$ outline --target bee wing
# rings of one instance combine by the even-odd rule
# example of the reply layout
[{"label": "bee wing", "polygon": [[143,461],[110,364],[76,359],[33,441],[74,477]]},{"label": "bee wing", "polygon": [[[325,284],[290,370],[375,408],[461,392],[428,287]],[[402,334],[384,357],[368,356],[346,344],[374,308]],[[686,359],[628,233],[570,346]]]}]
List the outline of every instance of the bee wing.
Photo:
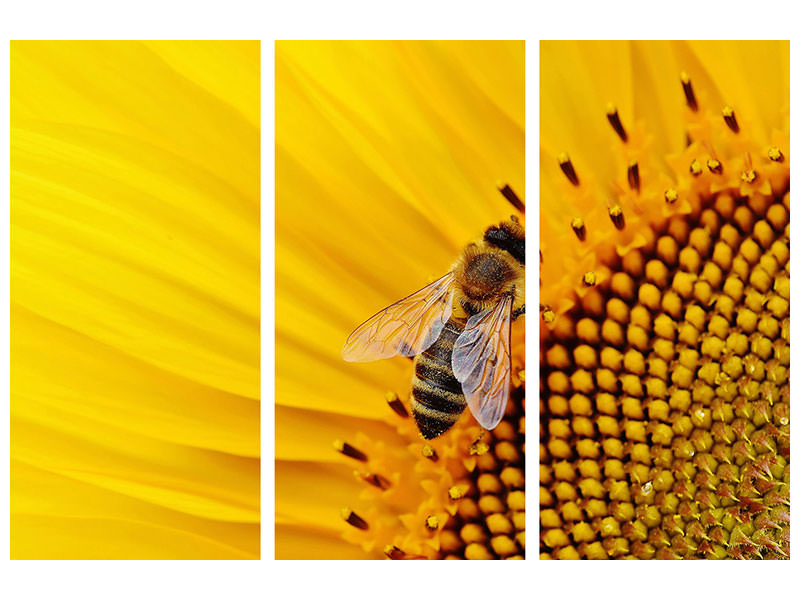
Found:
[{"label": "bee wing", "polygon": [[473,316],[469,318],[462,333],[454,345],[452,356],[453,375],[461,382],[463,392],[472,413],[481,426],[490,430],[497,426],[505,412],[509,394],[511,365],[510,350],[510,330],[513,296],[507,295],[493,308]]},{"label": "bee wing", "polygon": [[398,354],[409,357],[424,351],[435,342],[452,313],[454,273],[450,272],[427,286],[384,309],[359,326],[347,339],[342,350],[342,356],[347,362],[363,362],[392,357]]}]

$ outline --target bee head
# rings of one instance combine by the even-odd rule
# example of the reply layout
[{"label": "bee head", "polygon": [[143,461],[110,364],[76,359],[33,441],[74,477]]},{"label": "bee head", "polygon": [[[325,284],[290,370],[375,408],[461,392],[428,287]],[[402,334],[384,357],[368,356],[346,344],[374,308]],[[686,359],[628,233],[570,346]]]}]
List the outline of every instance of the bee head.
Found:
[{"label": "bee head", "polygon": [[507,252],[523,265],[525,264],[525,233],[524,229],[516,218],[512,217],[511,220],[502,222],[498,225],[489,227],[484,234],[484,241],[488,244]]}]

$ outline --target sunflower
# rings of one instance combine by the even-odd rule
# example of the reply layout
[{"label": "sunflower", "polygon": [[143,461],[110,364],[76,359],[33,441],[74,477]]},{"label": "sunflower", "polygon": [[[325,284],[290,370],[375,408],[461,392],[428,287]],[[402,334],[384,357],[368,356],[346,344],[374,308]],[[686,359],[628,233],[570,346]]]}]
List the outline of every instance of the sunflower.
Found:
[{"label": "sunflower", "polygon": [[450,432],[427,444],[419,435],[407,408],[413,366],[403,357],[358,366],[341,360],[341,347],[350,332],[370,315],[442,275],[467,242],[516,211],[496,188],[524,196],[524,44],[520,42],[277,42],[276,51],[276,558],[474,558],[521,557],[524,551],[524,389],[519,375],[524,366],[523,323],[515,324],[514,392],[506,418],[495,431],[480,437],[480,427],[466,414]]},{"label": "sunflower", "polygon": [[24,42],[11,44],[11,557],[23,559],[258,559],[260,546],[259,235],[259,42]]},{"label": "sunflower", "polygon": [[541,57],[540,502],[541,558],[788,558],[789,551],[789,197],[788,42],[597,42],[541,42]]}]

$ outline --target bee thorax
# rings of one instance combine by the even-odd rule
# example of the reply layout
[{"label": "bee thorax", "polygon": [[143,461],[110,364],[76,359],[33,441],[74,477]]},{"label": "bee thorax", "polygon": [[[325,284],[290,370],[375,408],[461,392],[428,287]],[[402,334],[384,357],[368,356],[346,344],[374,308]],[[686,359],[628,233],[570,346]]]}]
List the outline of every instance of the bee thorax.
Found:
[{"label": "bee thorax", "polygon": [[506,283],[513,278],[513,273],[507,261],[491,252],[469,253],[465,256],[463,271],[460,282],[464,295],[473,300],[487,300],[497,296],[503,291]]}]

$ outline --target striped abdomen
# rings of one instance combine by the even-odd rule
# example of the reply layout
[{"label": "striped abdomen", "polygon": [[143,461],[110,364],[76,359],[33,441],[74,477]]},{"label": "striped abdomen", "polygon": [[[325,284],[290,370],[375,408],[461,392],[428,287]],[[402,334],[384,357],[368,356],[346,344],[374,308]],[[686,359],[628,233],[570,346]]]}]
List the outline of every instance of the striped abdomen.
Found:
[{"label": "striped abdomen", "polygon": [[439,338],[426,350],[414,358],[415,372],[412,384],[411,406],[413,415],[422,436],[426,439],[433,439],[448,430],[457,420],[466,406],[466,401],[460,384],[453,374],[452,363],[453,346],[463,329],[463,324],[451,318],[445,325]]}]

